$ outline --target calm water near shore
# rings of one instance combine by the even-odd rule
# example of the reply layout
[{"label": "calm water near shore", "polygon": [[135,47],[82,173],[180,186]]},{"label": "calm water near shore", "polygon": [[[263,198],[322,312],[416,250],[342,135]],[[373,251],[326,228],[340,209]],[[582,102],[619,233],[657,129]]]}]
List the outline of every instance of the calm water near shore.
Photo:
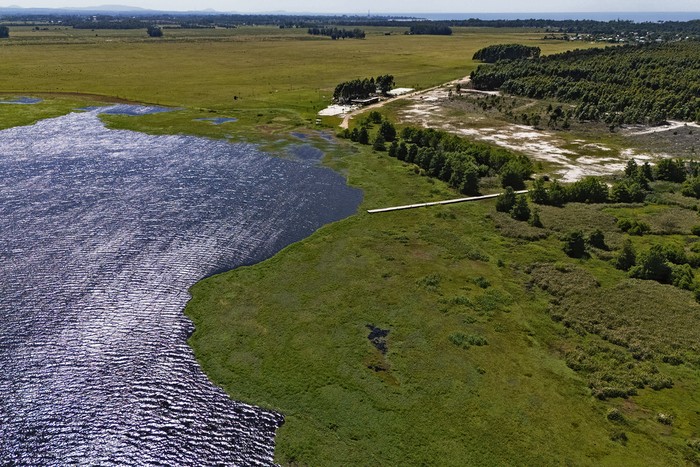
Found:
[{"label": "calm water near shore", "polygon": [[0,131],[0,414],[0,464],[39,465],[89,464],[94,465],[152,465],[271,464],[275,430],[282,420],[281,415],[233,401],[205,378],[185,340],[193,328],[182,312],[189,297],[187,288],[206,275],[266,259],[287,245],[308,236],[320,226],[355,213],[362,193],[346,186],[343,177],[312,162],[272,157],[251,146],[186,136],[152,136],[136,132],[105,129],[96,109]]}]

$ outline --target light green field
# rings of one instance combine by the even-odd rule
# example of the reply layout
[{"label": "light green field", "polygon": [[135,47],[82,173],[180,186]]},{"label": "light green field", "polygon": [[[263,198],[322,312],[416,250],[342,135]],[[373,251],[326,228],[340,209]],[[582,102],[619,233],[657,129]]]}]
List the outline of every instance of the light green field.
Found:
[{"label": "light green field", "polygon": [[404,28],[396,28],[396,34],[386,36],[381,32],[370,33],[365,40],[333,40],[308,36],[305,31],[274,28],[250,28],[203,30],[166,30],[164,39],[149,39],[143,30],[117,31],[63,30],[35,31],[28,29],[17,32],[12,30],[10,39],[0,41],[3,69],[0,79],[0,91],[12,93],[88,93],[165,105],[233,111],[254,109],[264,113],[278,108],[292,110],[308,120],[328,104],[336,85],[341,81],[389,73],[394,74],[398,86],[424,88],[467,75],[476,65],[470,58],[477,49],[495,42],[524,42],[542,47],[544,52],[558,51],[569,45],[555,41],[539,41],[543,33],[503,33],[497,30],[477,31],[464,29],[449,37],[403,35]]},{"label": "light green field", "polygon": [[[279,411],[287,418],[277,437],[276,461],[286,465],[677,465],[700,463],[700,453],[687,444],[700,437],[699,376],[693,362],[675,366],[658,362],[658,371],[674,379],[674,389],[644,389],[629,399],[598,400],[591,395],[587,374],[566,367],[567,352],[577,349],[627,352],[594,333],[578,333],[576,325],[588,318],[593,304],[580,300],[581,313],[568,315],[571,326],[552,320],[552,296],[534,285],[533,263],[544,263],[580,277],[592,277],[600,283],[599,296],[621,298],[617,285],[628,283],[624,273],[613,268],[602,252],[585,261],[566,258],[557,234],[575,228],[601,228],[614,249],[622,239],[611,218],[670,219],[657,225],[655,235],[633,239],[640,250],[653,241],[691,244],[696,240],[686,232],[697,213],[671,206],[599,208],[582,205],[543,209],[543,239],[529,241],[518,237],[532,228],[495,214],[492,202],[370,215],[364,209],[456,197],[446,184],[417,175],[411,166],[343,140],[327,149],[326,164],[346,176],[349,184],[364,189],[365,199],[357,215],[326,227],[263,263],[208,278],[192,288],[193,298],[186,311],[198,328],[190,341],[205,372],[234,398]],[[569,43],[539,40],[543,32],[457,29],[452,37],[404,36],[402,28],[369,28],[366,41],[310,38],[302,31],[256,28],[182,31],[166,30],[164,40],[146,39],[144,31],[33,31],[26,28],[0,44],[3,67],[0,90],[11,95],[42,95],[48,100],[37,106],[0,106],[0,127],[25,124],[92,103],[84,94],[182,107],[180,111],[141,117],[105,117],[111,126],[160,133],[183,133],[260,142],[272,151],[288,139],[290,130],[310,127],[316,111],[326,106],[335,84],[346,79],[393,73],[398,86],[425,88],[467,75],[476,65],[470,58],[477,49],[494,43],[517,42],[541,46],[545,53],[563,50]],[[655,292],[673,305],[674,318],[691,339],[697,331],[697,307],[690,293],[661,285]],[[667,345],[665,317],[655,317],[647,332],[653,345]],[[385,356],[369,342],[369,324],[389,331]],[[205,116],[234,116],[240,121],[219,126],[192,120]],[[638,311],[634,289],[622,298],[633,305],[626,312]],[[658,423],[658,412],[675,416],[672,426]],[[624,415],[620,422],[605,416],[613,406]],[[684,230],[680,235],[662,231],[671,222]],[[456,345],[462,339],[487,345]]]}]

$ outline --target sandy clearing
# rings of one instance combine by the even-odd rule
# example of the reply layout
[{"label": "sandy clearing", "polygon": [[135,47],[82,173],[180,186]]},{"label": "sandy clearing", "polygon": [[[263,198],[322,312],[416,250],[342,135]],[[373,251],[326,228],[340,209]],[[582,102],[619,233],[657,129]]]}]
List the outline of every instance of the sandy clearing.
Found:
[{"label": "sandy clearing", "polygon": [[[469,82],[470,78],[468,76],[447,83],[423,90],[420,90],[403,94],[383,100],[378,103],[367,106],[345,113],[344,117],[340,125],[341,128],[345,129],[349,128],[349,120],[366,111],[380,108],[390,102],[400,99],[412,98],[417,96],[421,97],[428,96],[432,99],[431,92],[443,88],[453,88],[457,83],[464,84]],[[448,96],[448,91],[444,91],[444,95]],[[396,88],[399,89],[409,89],[407,88]],[[433,99],[436,101],[439,99]]]},{"label": "sandy clearing", "polygon": [[329,106],[326,108],[318,112],[318,116],[333,116],[342,115],[357,109],[357,106],[339,105],[334,104]]}]

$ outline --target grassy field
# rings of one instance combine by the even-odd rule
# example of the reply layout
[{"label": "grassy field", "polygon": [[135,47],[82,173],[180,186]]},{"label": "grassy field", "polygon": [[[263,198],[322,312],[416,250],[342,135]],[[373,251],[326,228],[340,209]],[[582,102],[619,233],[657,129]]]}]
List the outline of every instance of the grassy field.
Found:
[{"label": "grassy field", "polygon": [[[277,437],[276,461],[286,465],[678,465],[700,463],[699,375],[696,354],[698,307],[689,291],[629,279],[609,262],[625,236],[616,226],[617,217],[650,223],[652,234],[632,239],[639,252],[656,242],[680,244],[690,252],[696,239],[688,230],[698,222],[695,203],[677,199],[677,186],[666,189],[657,205],[576,205],[542,209],[543,228],[537,229],[495,212],[493,201],[373,215],[364,209],[456,197],[444,183],[416,174],[414,167],[344,140],[325,148],[326,164],[345,175],[351,185],[364,189],[364,203],[356,216],[328,226],[263,263],[211,277],[194,286],[187,312],[198,328],[190,341],[205,372],[234,398],[280,411],[287,418]],[[3,62],[0,90],[8,95],[42,95],[46,102],[30,106],[0,106],[1,128],[61,114],[94,101],[121,99],[181,107],[179,111],[141,117],[105,116],[110,126],[159,133],[181,133],[259,142],[273,152],[291,138],[291,130],[315,131],[308,127],[339,81],[392,72],[399,86],[427,87],[467,75],[475,66],[470,57],[479,48],[493,43],[518,42],[541,46],[546,54],[569,47],[568,43],[540,40],[543,32],[458,29],[453,37],[405,36],[402,28],[369,28],[366,41],[335,41],[309,37],[302,31],[256,28],[186,31],[166,30],[164,40],[147,40],[144,31],[24,30],[0,43]],[[625,368],[635,376],[672,379],[673,389],[640,389],[630,398],[596,399],[590,383],[622,376],[615,372]],[[560,235],[571,230],[601,228],[612,251],[596,251],[589,259],[573,260],[562,253]],[[632,340],[610,339],[612,331],[624,337],[631,333],[647,341],[654,356],[638,365]],[[195,119],[208,116],[233,116],[239,121],[216,126]],[[680,335],[685,362],[663,362],[668,353],[676,353]],[[608,319],[615,327],[594,326]]]},{"label": "grassy field", "polygon": [[403,35],[404,28],[394,28],[388,37],[381,31],[370,32],[366,40],[333,40],[308,36],[304,31],[262,27],[206,30],[166,30],[163,39],[149,39],[143,30],[117,31],[64,30],[36,31],[29,29],[11,32],[11,39],[0,41],[4,72],[0,77],[0,91],[10,93],[88,93],[165,105],[231,111],[252,110],[266,114],[277,109],[291,110],[308,120],[328,104],[336,84],[345,80],[389,73],[394,74],[398,86],[424,88],[467,75],[476,65],[470,58],[477,49],[494,42],[515,41],[541,46],[544,52],[558,51],[569,46],[556,41],[541,41],[542,32],[504,33],[496,30],[477,31],[464,29],[449,37]]},{"label": "grassy field", "polygon": [[[602,259],[572,260],[563,254],[557,230],[602,228],[613,247],[621,236],[610,213],[598,206],[577,205],[542,210],[544,239],[524,242],[506,229],[522,232],[523,226],[500,222],[491,202],[373,215],[363,213],[325,228],[264,263],[210,278],[193,287],[193,299],[186,310],[198,326],[191,342],[211,378],[239,398],[281,411],[287,417],[278,437],[277,460],[284,464],[334,465],[377,464],[478,465],[516,464],[539,465],[674,465],[699,459],[685,443],[698,436],[700,417],[693,402],[699,386],[695,364],[671,366],[655,360],[660,374],[676,382],[672,390],[640,389],[637,397],[600,401],[592,396],[589,381],[617,368],[621,361],[596,357],[601,352],[621,352],[624,365],[635,361],[623,345],[612,345],[600,332],[580,331],[568,321],[588,322],[606,313],[629,322],[637,310],[623,303],[665,296],[667,301],[650,310],[641,327],[651,347],[668,345],[675,331],[659,315],[665,312],[679,328],[691,333],[685,342],[698,338],[696,321],[700,308],[689,293],[667,286],[625,288],[625,274]],[[365,208],[444,198],[450,190],[439,182],[415,175],[409,166],[372,151],[338,148],[332,163],[349,174],[349,182],[365,190]],[[574,300],[567,319],[552,320],[552,296],[533,285],[558,278],[559,271],[579,267],[594,286],[597,303],[614,299],[617,305],[603,311],[594,303]],[[576,351],[599,362],[596,373],[567,368],[567,357]],[[370,342],[368,325],[388,331],[385,355]],[[676,422],[672,427],[655,422],[655,415],[673,412]],[[606,413],[613,408],[621,412],[622,421],[609,420]],[[637,333],[641,325],[633,320],[627,324]],[[581,295],[592,294],[581,280]],[[532,264],[559,265],[537,270]],[[674,208],[659,206],[658,212]]]}]

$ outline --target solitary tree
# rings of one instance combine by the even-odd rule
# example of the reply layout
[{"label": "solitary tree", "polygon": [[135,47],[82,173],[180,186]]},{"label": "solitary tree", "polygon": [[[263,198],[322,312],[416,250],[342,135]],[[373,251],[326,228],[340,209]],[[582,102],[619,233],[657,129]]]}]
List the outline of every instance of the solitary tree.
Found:
[{"label": "solitary tree", "polygon": [[161,28],[155,25],[151,25],[147,27],[147,32],[150,37],[161,37],[163,36],[163,32]]},{"label": "solitary tree", "polygon": [[631,242],[629,237],[622,242],[622,248],[620,252],[615,259],[614,264],[616,268],[622,270],[627,271],[631,268],[636,264],[636,254],[634,250]]},{"label": "solitary tree", "polygon": [[0,26],[0,38],[9,38],[9,28],[6,26]]},{"label": "solitary tree", "polygon": [[511,217],[517,220],[521,221],[525,221],[529,220],[531,213],[530,209],[528,205],[527,200],[525,195],[519,195],[511,211]]}]

